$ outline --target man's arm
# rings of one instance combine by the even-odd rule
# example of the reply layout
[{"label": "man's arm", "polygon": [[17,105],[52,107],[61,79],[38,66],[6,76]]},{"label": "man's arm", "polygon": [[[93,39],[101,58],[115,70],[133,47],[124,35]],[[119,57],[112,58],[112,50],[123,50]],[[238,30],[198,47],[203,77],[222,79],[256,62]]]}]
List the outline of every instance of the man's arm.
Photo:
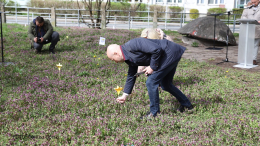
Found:
[{"label": "man's arm", "polygon": [[46,39],[50,38],[50,36],[51,36],[53,32],[53,28],[49,20],[46,21],[46,22],[48,26],[47,25],[48,30],[44,36],[43,37],[44,40],[48,40]]},{"label": "man's arm", "polygon": [[124,93],[131,94],[132,90],[136,80],[136,77],[134,75],[136,74],[138,66],[129,66],[127,78],[124,89]]}]

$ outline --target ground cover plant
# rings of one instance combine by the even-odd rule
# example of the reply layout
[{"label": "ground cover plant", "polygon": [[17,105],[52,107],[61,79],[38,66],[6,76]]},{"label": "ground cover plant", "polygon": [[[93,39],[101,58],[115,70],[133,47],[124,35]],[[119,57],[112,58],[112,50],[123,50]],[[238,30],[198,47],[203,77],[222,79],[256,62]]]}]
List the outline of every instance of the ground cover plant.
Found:
[{"label": "ground cover plant", "polygon": [[[118,86],[124,87],[128,68],[126,64],[117,64],[107,59],[105,52],[107,45],[113,43],[122,44],[133,38],[138,37],[141,31],[117,30],[110,29],[104,30],[81,28],[55,28],[60,34],[61,39],[56,48],[57,53],[53,56],[48,53],[48,46],[44,46],[42,54],[35,54],[30,48],[29,41],[26,34],[27,28],[22,25],[3,25],[5,62],[14,62],[16,65],[0,66],[1,73],[0,102],[0,145],[257,145],[260,140],[260,111],[259,104],[260,90],[259,74],[238,70],[223,68],[194,60],[181,59],[173,81],[176,86],[187,95],[195,106],[193,113],[188,112],[180,113],[172,108],[179,106],[178,101],[168,93],[160,90],[161,115],[150,121],[142,120],[138,118],[149,110],[149,99],[145,85],[146,76],[142,75],[138,78],[132,94],[124,105],[116,103],[117,93],[114,89]],[[99,46],[98,43],[101,36],[106,38],[106,46]],[[56,66],[59,62],[62,66],[60,72]]]}]

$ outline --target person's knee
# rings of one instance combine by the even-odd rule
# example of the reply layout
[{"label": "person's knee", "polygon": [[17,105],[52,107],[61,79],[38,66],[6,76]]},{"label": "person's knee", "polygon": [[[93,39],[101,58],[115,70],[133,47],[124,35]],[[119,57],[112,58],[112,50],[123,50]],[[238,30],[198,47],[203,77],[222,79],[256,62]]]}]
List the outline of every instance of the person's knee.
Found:
[{"label": "person's knee", "polygon": [[42,49],[42,45],[38,44],[39,43],[35,43],[34,42],[33,47],[38,50],[41,49]]},{"label": "person's knee", "polygon": [[161,82],[161,84],[160,84],[162,89],[166,91],[169,91],[170,85],[169,84],[165,82]]},{"label": "person's knee", "polygon": [[59,33],[55,31],[52,33],[52,40],[55,41],[59,41]]},{"label": "person's knee", "polygon": [[153,83],[154,84],[152,80],[148,78],[146,81],[146,84],[147,88],[152,87]]}]

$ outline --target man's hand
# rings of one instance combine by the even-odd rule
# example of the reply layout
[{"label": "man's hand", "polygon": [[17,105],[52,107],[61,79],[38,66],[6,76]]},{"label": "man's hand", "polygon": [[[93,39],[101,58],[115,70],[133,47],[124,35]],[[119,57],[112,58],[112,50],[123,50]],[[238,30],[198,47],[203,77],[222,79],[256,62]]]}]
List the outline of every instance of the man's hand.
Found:
[{"label": "man's hand", "polygon": [[257,22],[260,23],[260,21]]},{"label": "man's hand", "polygon": [[124,103],[126,100],[127,95],[125,95],[123,94],[122,96],[117,98],[116,101],[119,103]]},{"label": "man's hand", "polygon": [[156,31],[158,32],[160,39],[163,39],[164,35],[163,37],[164,33],[160,28],[157,28]]},{"label": "man's hand", "polygon": [[37,43],[37,37],[35,37],[34,40],[35,43]]},{"label": "man's hand", "polygon": [[43,37],[39,38],[41,39],[41,44],[44,40]]},{"label": "man's hand", "polygon": [[152,74],[153,73],[153,69],[149,66],[147,67],[142,71],[145,71],[145,74],[148,75]]}]

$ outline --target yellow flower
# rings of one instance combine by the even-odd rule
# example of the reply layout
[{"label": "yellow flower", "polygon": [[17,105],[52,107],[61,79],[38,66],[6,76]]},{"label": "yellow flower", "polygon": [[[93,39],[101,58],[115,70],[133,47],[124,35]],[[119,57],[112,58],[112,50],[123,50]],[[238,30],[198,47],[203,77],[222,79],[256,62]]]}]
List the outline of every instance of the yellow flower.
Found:
[{"label": "yellow flower", "polygon": [[99,60],[101,59],[99,58],[98,58]]},{"label": "yellow flower", "polygon": [[260,84],[257,85],[260,86]]},{"label": "yellow flower", "polygon": [[239,119],[242,121],[243,121],[243,119]]},{"label": "yellow flower", "polygon": [[58,67],[59,71],[61,69],[62,65],[60,63],[55,65],[57,66],[55,67]]},{"label": "yellow flower", "polygon": [[226,79],[226,76],[225,77]]},{"label": "yellow flower", "polygon": [[98,63],[97,65],[99,65]]},{"label": "yellow flower", "polygon": [[98,77],[97,79],[99,79]]},{"label": "yellow flower", "polygon": [[[127,74],[124,75],[127,76]],[[260,84],[259,83],[259,85],[260,85]]]},{"label": "yellow flower", "polygon": [[95,54],[93,57],[96,58]]},{"label": "yellow flower", "polygon": [[118,86],[116,87],[118,88],[114,88],[117,92],[118,96],[123,88]]},{"label": "yellow flower", "polygon": [[65,37],[68,39],[68,36]]},{"label": "yellow flower", "polygon": [[228,73],[230,71],[225,71]]}]

